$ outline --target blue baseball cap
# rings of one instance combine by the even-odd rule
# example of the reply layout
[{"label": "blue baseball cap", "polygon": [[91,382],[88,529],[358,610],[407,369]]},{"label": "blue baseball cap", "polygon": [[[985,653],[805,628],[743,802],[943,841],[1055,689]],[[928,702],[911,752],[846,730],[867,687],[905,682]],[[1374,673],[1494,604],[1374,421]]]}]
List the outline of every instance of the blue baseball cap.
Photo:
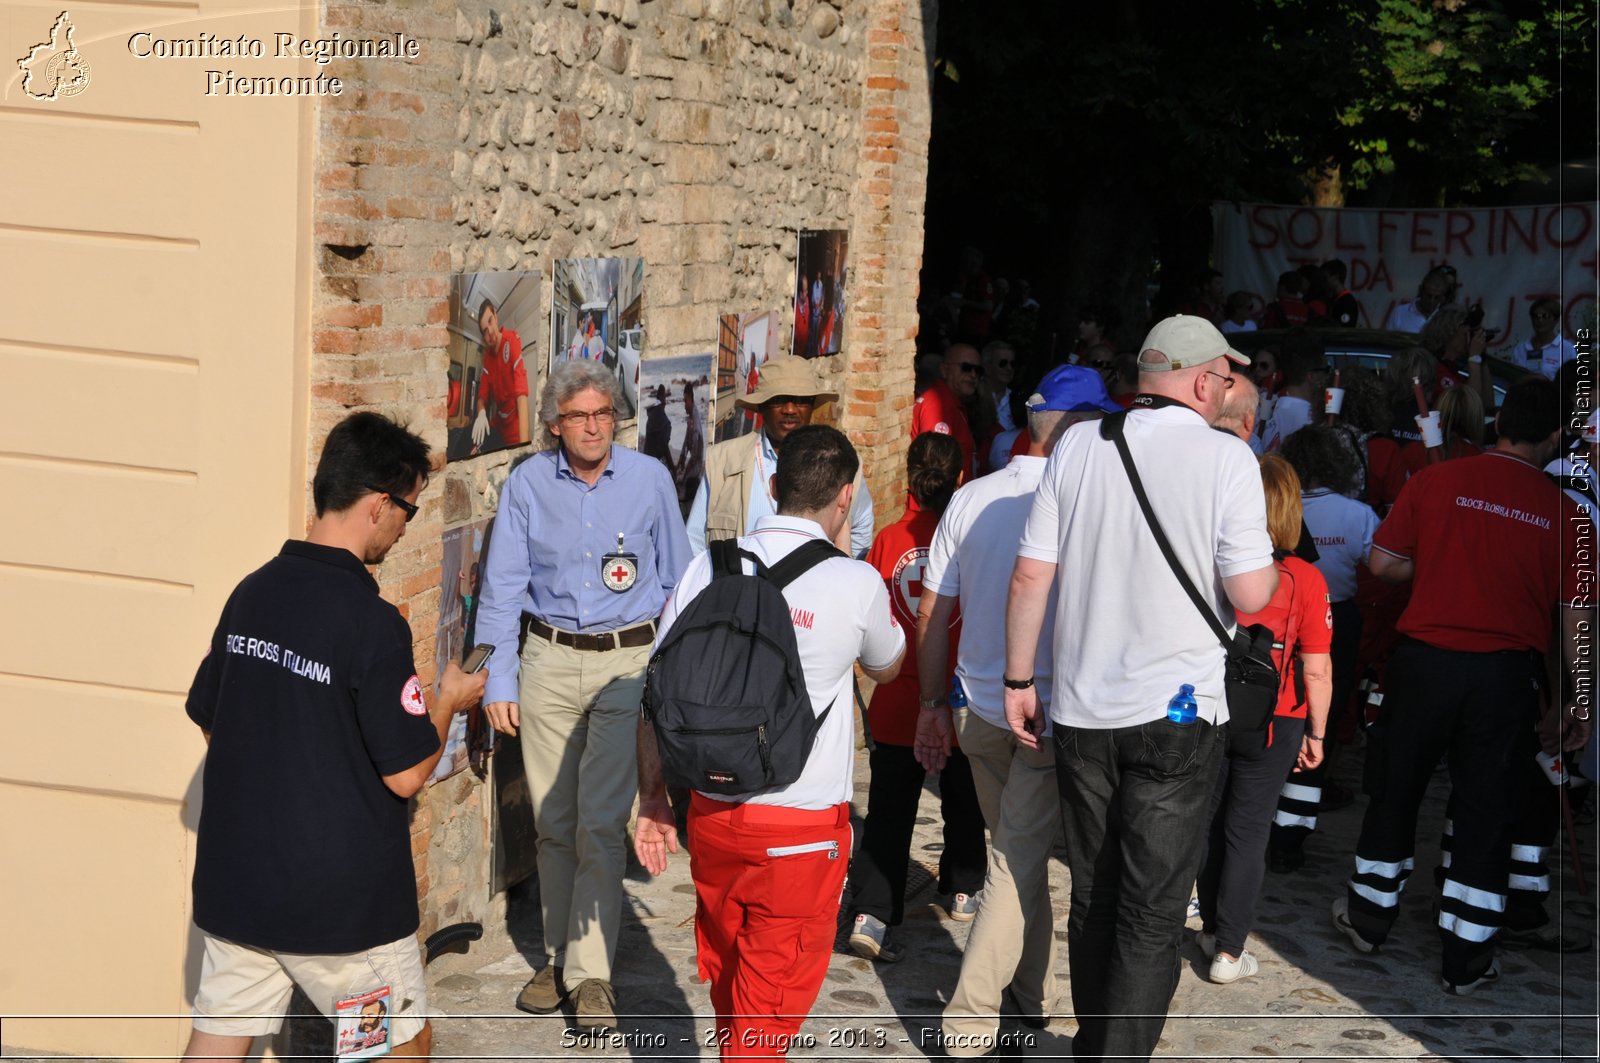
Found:
[{"label": "blue baseball cap", "polygon": [[1123,408],[1110,399],[1100,373],[1090,367],[1069,364],[1056,367],[1046,374],[1025,404],[1030,412],[1049,411],[1073,412],[1095,410],[1112,413],[1120,412]]}]

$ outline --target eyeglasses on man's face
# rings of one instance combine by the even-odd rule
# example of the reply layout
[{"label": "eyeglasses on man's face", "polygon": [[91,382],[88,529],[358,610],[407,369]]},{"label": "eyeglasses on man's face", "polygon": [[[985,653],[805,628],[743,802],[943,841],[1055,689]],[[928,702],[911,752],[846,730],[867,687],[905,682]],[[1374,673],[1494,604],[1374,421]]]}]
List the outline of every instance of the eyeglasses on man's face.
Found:
[{"label": "eyeglasses on man's face", "polygon": [[1015,363],[1011,360],[997,360],[995,364],[998,369],[1010,369]]},{"label": "eyeglasses on man's face", "polygon": [[1231,390],[1235,383],[1235,378],[1230,374],[1223,374],[1212,371],[1203,371],[1205,375],[1216,377],[1222,380],[1224,390]]},{"label": "eyeglasses on man's face", "polygon": [[975,374],[981,378],[984,374],[984,367],[979,363],[960,362],[956,367],[963,373]]},{"label": "eyeglasses on man's face", "polygon": [[394,493],[367,483],[367,489],[388,498],[389,501],[404,513],[405,523],[410,523],[419,511],[419,506]]},{"label": "eyeglasses on man's face", "polygon": [[584,427],[591,419],[599,428],[613,424],[615,419],[615,412],[613,408],[607,407],[598,410],[588,411],[568,411],[559,414],[559,420],[566,428],[577,429]]}]

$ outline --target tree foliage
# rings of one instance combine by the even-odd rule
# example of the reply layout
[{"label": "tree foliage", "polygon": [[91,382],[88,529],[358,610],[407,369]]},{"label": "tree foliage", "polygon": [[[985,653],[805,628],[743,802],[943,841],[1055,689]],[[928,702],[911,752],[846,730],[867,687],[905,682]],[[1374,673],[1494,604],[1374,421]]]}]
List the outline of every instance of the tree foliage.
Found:
[{"label": "tree foliage", "polygon": [[[935,77],[930,196],[930,261],[945,253],[937,237],[976,241],[1002,257],[1056,225],[1063,246],[1074,238],[1059,227],[1116,216],[1133,240],[1145,239],[1154,218],[1168,239],[1177,220],[1216,198],[1306,202],[1319,182],[1336,173],[1348,205],[1416,206],[1491,202],[1500,188],[1547,173],[1567,157],[1594,154],[1594,4],[1573,8],[1557,0],[1243,0],[1220,4],[1117,0],[1098,5],[1065,4],[1055,0],[940,0],[938,55],[961,71],[959,82]],[[1080,294],[1095,272],[1114,274],[1095,288],[1110,293],[1135,292],[1149,243],[1132,249],[1101,249],[1100,263],[1066,263],[1065,278]]]}]

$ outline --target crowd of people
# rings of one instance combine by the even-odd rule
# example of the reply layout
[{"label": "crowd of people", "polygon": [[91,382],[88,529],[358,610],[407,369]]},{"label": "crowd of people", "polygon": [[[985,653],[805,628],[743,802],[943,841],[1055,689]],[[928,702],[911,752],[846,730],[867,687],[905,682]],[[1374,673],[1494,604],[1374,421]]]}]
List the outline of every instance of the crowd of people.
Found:
[{"label": "crowd of people", "polygon": [[[812,418],[835,395],[806,358],[769,360],[743,405],[761,415],[760,430],[709,448],[687,520],[666,466],[613,441],[621,399],[614,373],[581,358],[552,369],[535,415],[542,446],[506,480],[480,586],[475,635],[493,651],[475,675],[447,662],[436,693],[418,681],[408,626],[367,573],[404,533],[432,467],[423,440],[378,414],[354,414],[328,434],[316,472],[312,531],[239,585],[225,608],[187,704],[210,743],[195,881],[195,919],[207,938],[190,1057],[239,1059],[301,984],[327,1014],[386,990],[394,1055],[427,1055],[430,1042],[404,802],[430,774],[452,714],[480,700],[493,727],[520,744],[535,820],[544,959],[514,1003],[535,1015],[569,1008],[580,1031],[619,1025],[613,977],[634,806],[633,853],[654,874],[685,845],[697,898],[696,943],[724,1057],[783,1057],[819,993],[845,895],[850,949],[879,963],[898,961],[912,830],[927,776],[938,774],[944,839],[937,882],[950,918],[973,923],[941,1026],[946,1054],[975,1057],[994,1050],[1002,1010],[1039,1029],[1051,1023],[1061,963],[1046,872],[1059,852],[1072,875],[1066,941],[1076,1059],[1149,1058],[1164,1026],[1192,904],[1211,981],[1229,984],[1260,970],[1247,942],[1266,869],[1300,874],[1319,811],[1355,799],[1329,781],[1327,765],[1363,744],[1369,801],[1346,888],[1329,892],[1331,923],[1359,953],[1382,946],[1413,864],[1418,805],[1442,758],[1452,790],[1447,862],[1437,881],[1444,990],[1468,993],[1498,978],[1496,943],[1568,950],[1589,945],[1546,913],[1554,819],[1542,770],[1589,743],[1592,673],[1579,657],[1592,579],[1562,553],[1562,537],[1593,516],[1596,418],[1577,424],[1577,372],[1558,366],[1559,385],[1530,370],[1494,409],[1481,366],[1482,336],[1431,275],[1419,295],[1420,345],[1377,372],[1330,374],[1318,335],[1297,330],[1253,360],[1230,346],[1220,274],[1206,279],[1203,304],[1157,321],[1132,351],[1118,351],[1116,310],[1091,306],[1062,364],[1030,370],[1026,286],[996,288],[970,255],[951,303],[950,341],[918,359],[903,516],[879,530],[860,458],[843,433]],[[793,773],[746,787],[730,764],[685,781],[643,693],[702,597],[738,575],[769,576],[783,597],[810,738]],[[851,853],[857,675],[869,680],[867,809],[859,847]],[[1271,673],[1261,720],[1238,701],[1234,630],[1249,633]],[[1541,311],[1529,358],[1565,356]],[[302,828],[333,810],[343,825],[331,850]],[[264,871],[314,868],[315,890]],[[775,760],[779,736],[761,729],[761,761]],[[1282,282],[1279,313],[1306,300]]]}]

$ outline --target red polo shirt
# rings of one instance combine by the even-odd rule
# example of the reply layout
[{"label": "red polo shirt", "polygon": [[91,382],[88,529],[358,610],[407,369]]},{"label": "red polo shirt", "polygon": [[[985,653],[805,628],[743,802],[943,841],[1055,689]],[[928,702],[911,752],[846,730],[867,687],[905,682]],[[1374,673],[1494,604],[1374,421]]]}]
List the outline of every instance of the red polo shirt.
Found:
[{"label": "red polo shirt", "polygon": [[516,399],[529,395],[520,339],[517,333],[509,329],[502,329],[499,350],[492,352],[485,351],[483,393],[486,404],[492,402],[494,406],[491,425],[504,446],[513,446],[529,441],[520,438]]},{"label": "red polo shirt", "polygon": [[935,432],[952,436],[961,447],[966,480],[973,478],[976,473],[974,438],[960,400],[944,380],[939,379],[918,397],[914,407],[911,434],[912,439],[925,432]]},{"label": "red polo shirt", "polygon": [[[898,522],[883,529],[874,540],[865,560],[877,569],[887,585],[891,614],[907,634],[907,644],[899,675],[892,683],[876,685],[868,707],[868,720],[874,740],[888,745],[913,746],[919,706],[919,685],[914,633],[917,629],[916,615],[931,541],[941,514],[924,510],[908,495],[906,512]],[[947,691],[955,670],[961,622],[958,605],[950,621],[947,666],[943,682]]]},{"label": "red polo shirt", "polygon": [[1580,566],[1561,556],[1562,539],[1579,510],[1537,467],[1511,454],[1495,451],[1425,467],[1405,483],[1390,513],[1374,536],[1374,547],[1414,562],[1413,593],[1397,627],[1400,633],[1440,648],[1465,652],[1529,649],[1542,653],[1549,648],[1553,608],[1561,601],[1572,601],[1580,596]]}]

